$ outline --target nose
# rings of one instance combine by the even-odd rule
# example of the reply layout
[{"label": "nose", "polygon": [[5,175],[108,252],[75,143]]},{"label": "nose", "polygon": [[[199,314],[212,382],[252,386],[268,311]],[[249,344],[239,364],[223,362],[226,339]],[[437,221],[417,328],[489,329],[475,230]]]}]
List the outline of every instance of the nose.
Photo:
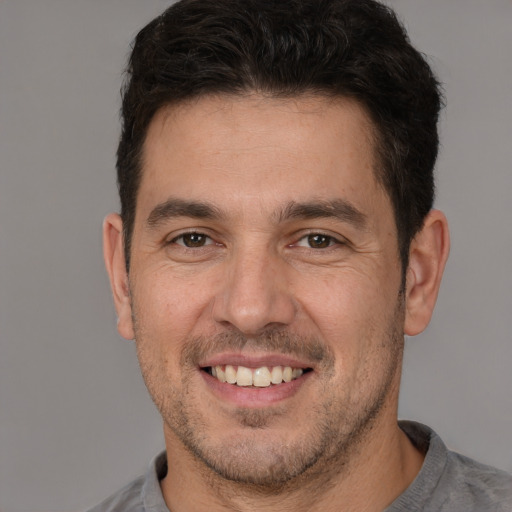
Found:
[{"label": "nose", "polygon": [[266,329],[283,327],[292,323],[296,313],[296,308],[286,278],[285,263],[276,255],[269,255],[267,251],[258,251],[243,249],[232,257],[227,265],[225,277],[221,286],[220,292],[216,295],[213,307],[213,316],[215,321],[225,326],[233,327],[246,336],[255,336]]}]

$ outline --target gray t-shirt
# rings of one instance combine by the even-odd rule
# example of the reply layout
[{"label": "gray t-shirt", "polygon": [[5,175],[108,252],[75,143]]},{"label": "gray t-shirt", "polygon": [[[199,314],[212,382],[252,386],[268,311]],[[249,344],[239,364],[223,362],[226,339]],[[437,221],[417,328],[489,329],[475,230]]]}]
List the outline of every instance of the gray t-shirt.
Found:
[{"label": "gray t-shirt", "polygon": [[[383,512],[512,512],[512,476],[505,472],[477,462],[447,449],[440,437],[428,427],[415,422],[401,421],[400,426],[416,446],[426,454],[422,468],[412,484]],[[162,495],[159,483],[168,470],[165,451],[154,459],[145,475],[139,478],[88,512],[169,512]]]}]

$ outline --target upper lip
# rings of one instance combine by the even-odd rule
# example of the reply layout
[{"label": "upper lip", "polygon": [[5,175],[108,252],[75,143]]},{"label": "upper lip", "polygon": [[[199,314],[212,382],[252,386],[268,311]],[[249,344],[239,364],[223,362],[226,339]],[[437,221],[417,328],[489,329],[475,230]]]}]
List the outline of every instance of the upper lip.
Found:
[{"label": "upper lip", "polygon": [[230,365],[251,368],[282,366],[288,366],[294,368],[300,368],[304,369],[313,367],[313,365],[309,362],[295,358],[284,354],[274,353],[252,354],[236,352],[229,353],[225,352],[210,356],[199,362],[199,366],[203,368],[208,367]]}]

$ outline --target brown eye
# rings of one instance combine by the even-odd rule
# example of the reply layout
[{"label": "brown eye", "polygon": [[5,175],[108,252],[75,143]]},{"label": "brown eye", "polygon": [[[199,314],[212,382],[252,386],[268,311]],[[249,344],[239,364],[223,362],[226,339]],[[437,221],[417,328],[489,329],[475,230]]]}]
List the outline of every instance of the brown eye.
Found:
[{"label": "brown eye", "polygon": [[329,247],[333,241],[332,237],[326,235],[318,234],[312,234],[307,236],[307,242],[310,247],[316,249],[321,249]]},{"label": "brown eye", "polygon": [[202,247],[211,243],[211,239],[207,236],[200,233],[192,232],[183,234],[173,240],[173,243],[184,246],[188,248],[198,248]]}]

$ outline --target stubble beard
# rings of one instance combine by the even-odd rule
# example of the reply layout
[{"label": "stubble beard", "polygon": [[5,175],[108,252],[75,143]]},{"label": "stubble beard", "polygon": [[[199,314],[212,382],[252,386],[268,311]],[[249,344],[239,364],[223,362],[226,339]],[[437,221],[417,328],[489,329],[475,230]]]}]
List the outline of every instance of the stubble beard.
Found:
[{"label": "stubble beard", "polygon": [[[164,364],[158,372],[153,362],[146,358],[143,333],[136,328],[137,351],[142,372],[147,387],[164,420],[165,426],[193,457],[207,479],[218,478],[252,488],[263,493],[275,493],[286,488],[297,487],[319,479],[329,481],[332,476],[342,471],[370,433],[379,414],[388,402],[389,395],[397,391],[403,350],[403,306],[399,303],[382,342],[386,349],[385,372],[377,388],[366,398],[363,407],[358,400],[346,402],[330,392],[333,385],[334,357],[325,345],[314,339],[306,339],[290,333],[272,331],[264,333],[256,340],[249,341],[242,336],[232,332],[207,338],[195,338],[184,343],[180,361],[182,372],[181,387],[172,386],[166,376]],[[327,376],[320,394],[323,401],[313,404],[305,413],[317,421],[291,444],[286,439],[274,439],[271,429],[274,419],[282,414],[279,407],[268,410],[238,409],[233,416],[234,425],[245,427],[246,436],[235,438],[226,434],[220,441],[209,434],[208,419],[196,405],[192,374],[197,371],[197,361],[211,350],[238,350],[252,343],[260,350],[276,351],[298,357],[305,356],[316,361],[323,376]]]}]

